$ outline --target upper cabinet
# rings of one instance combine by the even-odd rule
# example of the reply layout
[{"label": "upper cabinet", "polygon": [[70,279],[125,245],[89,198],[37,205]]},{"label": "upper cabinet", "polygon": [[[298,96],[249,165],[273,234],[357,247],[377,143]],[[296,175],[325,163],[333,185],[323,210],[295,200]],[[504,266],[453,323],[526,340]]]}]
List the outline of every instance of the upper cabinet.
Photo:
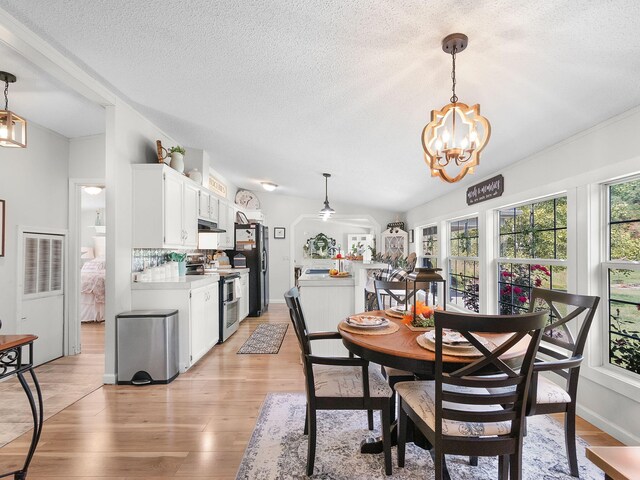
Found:
[{"label": "upper cabinet", "polygon": [[133,248],[197,248],[198,236],[198,217],[200,205],[199,188],[194,182],[164,164],[141,164],[132,166],[133,174]]},{"label": "upper cabinet", "polygon": [[218,223],[219,219],[219,202],[218,198],[211,194],[205,189],[201,189],[199,193],[199,211],[198,216],[203,219],[217,223]]},{"label": "upper cabinet", "polygon": [[219,205],[219,217],[218,226],[226,231],[219,234],[218,241],[219,248],[224,249],[231,249],[235,248],[235,210],[233,205],[224,200],[220,200]]}]

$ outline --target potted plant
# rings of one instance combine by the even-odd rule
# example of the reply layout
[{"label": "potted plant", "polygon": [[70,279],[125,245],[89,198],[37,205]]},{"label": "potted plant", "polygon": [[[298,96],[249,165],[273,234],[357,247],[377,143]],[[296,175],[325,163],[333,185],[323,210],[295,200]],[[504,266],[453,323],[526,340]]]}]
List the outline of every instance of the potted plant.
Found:
[{"label": "potted plant", "polygon": [[182,174],[184,171],[184,161],[185,149],[180,146],[174,146],[169,149],[169,154],[171,158],[170,166]]},{"label": "potted plant", "polygon": [[183,253],[171,252],[168,256],[170,261],[177,262],[178,264],[178,276],[185,276],[186,272],[186,260],[187,254]]}]

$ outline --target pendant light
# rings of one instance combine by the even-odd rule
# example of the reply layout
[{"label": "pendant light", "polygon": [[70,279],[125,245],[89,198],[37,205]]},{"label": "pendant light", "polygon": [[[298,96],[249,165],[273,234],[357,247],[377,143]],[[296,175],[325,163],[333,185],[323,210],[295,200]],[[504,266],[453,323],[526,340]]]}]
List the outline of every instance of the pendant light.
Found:
[{"label": "pendant light", "polygon": [[16,83],[16,76],[7,72],[0,71],[0,81],[5,83],[4,93],[5,105],[4,110],[0,110],[0,146],[15,148],[26,148],[27,143],[26,130],[27,123],[26,120],[12,112],[8,108],[8,93],[9,83]]},{"label": "pendant light", "polygon": [[452,55],[452,96],[449,103],[440,110],[432,110],[430,123],[425,126],[422,135],[422,143],[425,159],[431,171],[431,176],[439,176],[448,183],[454,183],[460,180],[468,173],[473,173],[480,160],[480,153],[486,145],[490,136],[490,125],[487,119],[480,115],[480,105],[469,106],[459,101],[456,92],[456,55],[464,50],[468,44],[468,39],[466,35],[459,33],[455,33],[443,38],[442,47],[444,51]]},{"label": "pendant light", "polygon": [[319,215],[323,221],[327,221],[336,211],[330,207],[328,199],[328,179],[332,175],[328,173],[322,173],[325,178],[325,196],[324,207],[320,210]]}]

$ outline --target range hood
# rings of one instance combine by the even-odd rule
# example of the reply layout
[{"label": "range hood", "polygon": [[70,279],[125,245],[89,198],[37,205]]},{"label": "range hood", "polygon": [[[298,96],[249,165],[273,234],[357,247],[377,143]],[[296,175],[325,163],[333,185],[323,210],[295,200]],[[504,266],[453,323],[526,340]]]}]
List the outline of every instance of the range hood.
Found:
[{"label": "range hood", "polygon": [[198,219],[198,233],[223,233],[227,231],[220,228],[219,229],[217,223],[201,219]]}]

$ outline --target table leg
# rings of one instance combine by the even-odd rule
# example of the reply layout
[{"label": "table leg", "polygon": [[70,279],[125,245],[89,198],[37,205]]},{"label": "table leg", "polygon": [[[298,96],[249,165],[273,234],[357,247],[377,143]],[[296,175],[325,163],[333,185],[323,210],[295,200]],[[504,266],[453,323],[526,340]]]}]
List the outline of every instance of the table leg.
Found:
[{"label": "table leg", "polygon": [[29,370],[35,386],[37,397],[37,405],[30,387],[22,372],[18,373],[17,376],[23,389],[29,401],[34,424],[32,439],[30,447],[22,470],[15,473],[15,480],[23,480],[27,478],[27,471],[32,459],[39,441],[42,429],[43,421],[43,403],[41,389],[33,368]]},{"label": "table leg", "polygon": [[[432,446],[425,436],[417,429],[415,429],[413,423],[409,417],[407,424],[407,442],[412,442],[416,445],[426,450],[431,450]],[[383,446],[382,437],[378,437],[374,439],[369,438],[362,441],[360,450],[362,454],[377,454],[383,452]],[[391,431],[390,429],[392,447],[397,445],[397,433],[398,423],[396,419],[391,425]]]}]

